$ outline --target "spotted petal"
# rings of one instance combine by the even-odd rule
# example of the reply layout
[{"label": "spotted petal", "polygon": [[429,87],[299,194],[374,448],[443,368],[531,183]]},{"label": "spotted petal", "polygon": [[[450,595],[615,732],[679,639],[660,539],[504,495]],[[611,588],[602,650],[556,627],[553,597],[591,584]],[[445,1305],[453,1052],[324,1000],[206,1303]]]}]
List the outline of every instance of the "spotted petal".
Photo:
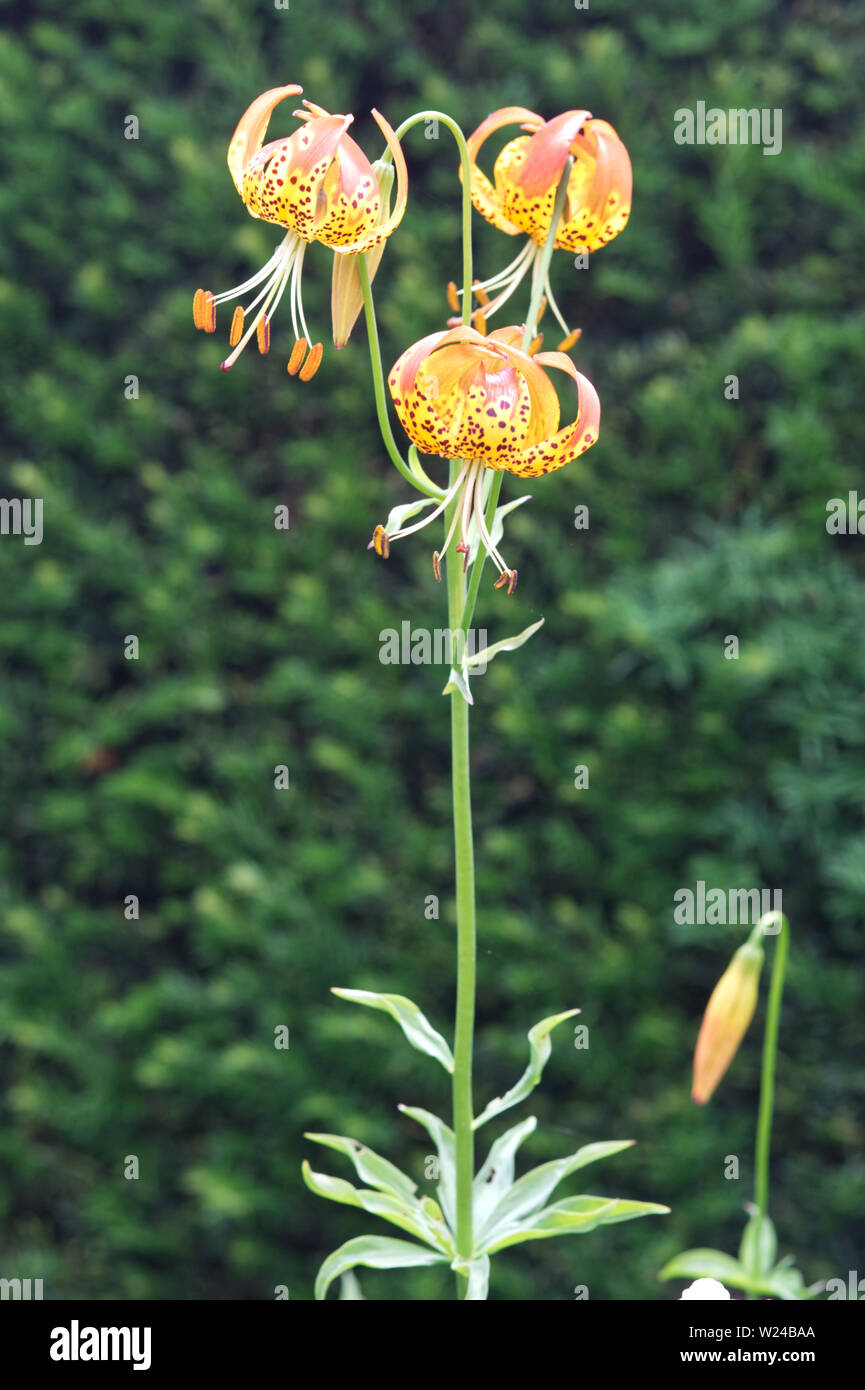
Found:
[{"label": "spotted petal", "polygon": [[247,164],[262,146],[271,115],[276,105],[288,96],[302,93],[302,86],[289,85],[268,90],[255,99],[239,121],[229,146],[227,161],[233,180],[239,194],[243,197],[243,177]]}]

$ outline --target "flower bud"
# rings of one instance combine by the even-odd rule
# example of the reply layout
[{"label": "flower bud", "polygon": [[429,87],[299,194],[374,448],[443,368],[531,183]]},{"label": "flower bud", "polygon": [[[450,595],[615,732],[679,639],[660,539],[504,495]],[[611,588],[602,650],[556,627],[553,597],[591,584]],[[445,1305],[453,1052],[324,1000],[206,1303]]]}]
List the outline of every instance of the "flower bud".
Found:
[{"label": "flower bud", "polygon": [[725,1073],[737,1051],[750,1023],[756,1008],[759,978],[764,956],[763,948],[750,938],[736,953],[713,991],[704,1015],[694,1055],[692,1098],[702,1104],[708,1101]]}]

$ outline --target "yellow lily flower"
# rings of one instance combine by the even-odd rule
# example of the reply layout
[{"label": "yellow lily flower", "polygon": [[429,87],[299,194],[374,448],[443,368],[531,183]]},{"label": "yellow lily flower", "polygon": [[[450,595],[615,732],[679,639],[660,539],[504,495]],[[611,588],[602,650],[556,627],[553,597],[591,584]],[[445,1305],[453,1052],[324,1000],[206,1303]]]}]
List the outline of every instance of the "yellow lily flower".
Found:
[{"label": "yellow lily flower", "polygon": [[287,369],[308,381],[317,369],[323,350],[319,342],[306,354],[311,338],[302,307],[301,276],[307,245],[317,240],[334,251],[332,311],[334,341],[337,347],[345,345],[362,304],[356,256],[371,251],[371,275],[377,267],[383,243],[401,221],[407,201],[407,170],[400,145],[389,122],[376,110],[371,111],[393,156],[398,190],[393,212],[387,210],[390,186],[347,133],[354,116],[332,115],[309,101],[293,113],[302,123],[289,137],[263,144],[272,111],[285,97],[303,92],[300,86],[290,85],[263,92],[245,111],[229,144],[228,164],[234,183],[251,216],[286,228],[286,235],[266,264],[246,282],[216,296],[199,288],[192,303],[195,327],[214,333],[217,306],[260,288],[249,306],[235,308],[229,339],[232,350],[221,366],[228,371],[255,333],[260,353],[269,351],[271,317],[288,286],[295,343]]},{"label": "yellow lily flower", "polygon": [[[526,354],[519,347],[523,330],[513,325],[485,336],[470,326],[427,335],[402,354],[389,373],[388,383],[396,412],[409,438],[423,452],[463,461],[459,476],[426,520],[388,535],[383,526],[377,527],[370,546],[380,555],[388,555],[391,542],[421,529],[460,496],[443,549],[433,555],[434,573],[440,579],[440,563],[459,527],[458,549],[468,564],[470,528],[474,519],[477,539],[500,572],[495,587],[513,592],[518,574],[505,563],[485,523],[483,489],[485,470],[506,470],[520,477],[535,477],[557,470],[587,450],[599,438],[600,402],[593,385],[562,352]],[[564,371],[578,387],[577,419],[560,429],[560,409],[556,392],[544,367]]]},{"label": "yellow lily flower", "polygon": [[[632,192],[632,171],[627,149],[611,125],[585,110],[568,111],[548,121],[524,107],[506,107],[488,116],[467,141],[471,164],[471,197],[476,210],[494,226],[512,237],[524,232],[529,237],[516,259],[502,272],[473,286],[480,305],[473,316],[485,323],[514,292],[527,273],[534,268],[550,229],[557,191],[569,156],[575,160],[568,180],[565,205],[555,236],[555,247],[573,252],[595,252],[623,230],[629,218]],[[508,124],[518,124],[528,133],[511,140],[498,154],[494,167],[494,184],[481,170],[476,159],[487,138]],[[575,340],[554,299],[547,278],[543,290],[566,338],[559,347],[566,351]],[[456,313],[455,287],[449,287],[450,304]]]}]

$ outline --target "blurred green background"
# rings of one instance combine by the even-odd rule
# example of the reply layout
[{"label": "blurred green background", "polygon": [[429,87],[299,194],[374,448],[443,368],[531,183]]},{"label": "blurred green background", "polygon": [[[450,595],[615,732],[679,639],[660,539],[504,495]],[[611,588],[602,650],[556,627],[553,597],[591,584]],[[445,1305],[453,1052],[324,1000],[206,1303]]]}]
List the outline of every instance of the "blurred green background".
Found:
[{"label": "blurred green background", "polygon": [[[305,1300],[323,1255],[376,1222],[311,1196],[299,1181],[301,1157],[347,1177],[339,1156],[312,1153],[303,1129],[355,1134],[421,1179],[429,1142],[395,1104],[448,1108],[443,1075],[383,1018],[330,997],[331,984],[408,993],[448,1033],[454,981],[446,703],[440,669],[379,664],[380,629],[444,624],[426,535],[395,549],[388,565],[365,551],[372,526],[410,492],[389,464],[376,432],[362,324],[308,387],[286,377],[290,315],[276,317],[272,353],[219,373],[231,311],[221,311],[217,338],[194,334],[191,292],[238,283],[264,261],[277,236],[245,214],[224,162],[238,116],[259,90],[295,80],[325,108],[357,113],[354,134],[373,156],[382,148],[369,108],[397,122],[423,106],[447,110],[469,131],[493,108],[517,102],[549,116],[580,105],[613,122],[632,153],[636,190],[630,226],[581,273],[557,254],[553,282],[564,312],[585,331],[574,357],[602,395],[602,440],[584,458],[537,484],[508,527],[521,587],[510,602],[485,580],[477,621],[494,640],[545,616],[542,633],[475,682],[474,759],[481,942],[476,1096],[485,1103],[523,1069],[527,1028],[548,1013],[579,1005],[592,1045],[576,1052],[565,1026],[530,1110],[541,1120],[524,1156],[536,1164],[591,1140],[633,1136],[638,1146],[590,1173],[583,1189],[669,1202],[672,1216],[508,1251],[494,1262],[492,1298],[537,1300],[670,1298],[655,1272],[674,1251],[698,1243],[736,1250],[749,1186],[763,1006],[736,1064],[707,1109],[689,1102],[691,1053],[704,1002],[742,933],[672,924],[673,892],[686,885],[781,887],[794,934],[779,1064],[772,1203],[782,1251],[794,1250],[808,1280],[863,1272],[862,939],[865,884],[865,538],[826,535],[826,501],[862,484],[865,244],[862,10],[830,0],[698,0],[636,7],[627,0],[470,3],[205,0],[184,5],[5,3],[0,62],[4,447],[0,496],[45,498],[43,545],[0,537],[3,778],[0,1165],[1,1275],[45,1278],[45,1297],[263,1299],[280,1283]],[[375,282],[386,363],[447,316],[444,285],[459,272],[459,198],[453,145],[410,134],[411,203]],[[783,108],[783,151],[674,144],[673,111],[706,105]],[[371,1299],[451,1298],[449,1276],[363,1273]],[[327,342],[331,256],[313,246],[305,272],[306,315]],[[477,273],[492,275],[517,248],[476,218]],[[741,1156],[741,1181],[723,1180],[727,1154]],[[292,509],[288,534],[271,525],[278,503]],[[273,790],[278,763],[290,766],[291,791]],[[126,895],[140,895],[140,921],[124,920]],[[590,530],[574,530],[575,505],[590,507]],[[739,636],[740,660],[723,659],[725,635]],[[590,789],[574,790],[575,765],[589,765]],[[425,920],[426,895],[440,895],[441,919]],[[290,1027],[290,1051],[273,1048],[277,1025]],[[740,400],[723,399],[727,375],[739,375]],[[135,633],[141,659],[124,659],[123,637]],[[140,1180],[123,1179],[128,1154],[139,1156]],[[270,135],[293,128],[287,104]]]}]

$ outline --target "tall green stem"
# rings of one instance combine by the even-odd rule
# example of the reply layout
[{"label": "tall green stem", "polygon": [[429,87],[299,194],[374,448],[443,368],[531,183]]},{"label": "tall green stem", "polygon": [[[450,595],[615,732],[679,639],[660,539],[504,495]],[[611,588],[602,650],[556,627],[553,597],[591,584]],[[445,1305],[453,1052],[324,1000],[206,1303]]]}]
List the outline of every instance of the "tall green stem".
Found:
[{"label": "tall green stem", "polygon": [[775,1072],[777,1054],[781,1005],[789,942],[789,929],[786,917],[779,913],[780,929],[775,950],[768,1002],[762,1059],[761,1084],[755,1157],[755,1203],[762,1217],[768,1216],[770,1147],[774,1100]]}]

